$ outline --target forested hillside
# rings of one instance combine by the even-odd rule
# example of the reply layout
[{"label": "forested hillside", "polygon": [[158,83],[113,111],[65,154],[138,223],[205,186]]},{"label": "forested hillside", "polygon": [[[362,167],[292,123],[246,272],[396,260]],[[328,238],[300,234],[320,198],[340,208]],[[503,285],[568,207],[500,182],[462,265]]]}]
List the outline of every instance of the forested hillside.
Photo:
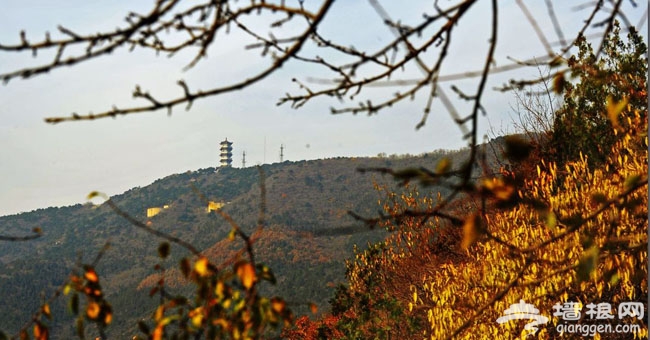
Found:
[{"label": "forested hillside", "polygon": [[[328,300],[333,294],[335,286],[344,280],[344,260],[351,256],[354,245],[363,246],[386,236],[383,230],[372,230],[350,216],[349,211],[365,216],[375,216],[381,209],[377,202],[385,195],[374,186],[386,186],[392,190],[401,190],[398,182],[379,173],[361,173],[357,168],[405,168],[434,167],[444,156],[459,166],[467,151],[455,152],[440,151],[418,156],[397,156],[369,158],[343,158],[279,163],[260,167],[265,177],[266,227],[255,246],[257,258],[274,270],[278,285],[265,287],[269,293],[287,297],[289,305],[297,314],[308,313],[310,303],[315,303],[321,312],[329,309]],[[0,218],[2,234],[27,234],[34,228],[40,228],[42,236],[32,241],[4,243],[0,249],[0,289],[3,293],[3,307],[0,311],[0,324],[6,334],[16,334],[43,302],[58,290],[79,263],[91,263],[104,246],[109,245],[95,267],[102,280],[103,291],[114,312],[114,320],[106,332],[119,338],[138,333],[137,322],[155,309],[159,299],[149,297],[149,291],[156,283],[158,276],[154,266],[159,263],[157,248],[161,240],[136,228],[105,205],[96,206],[89,203],[68,207],[44,209]],[[209,168],[169,176],[142,187],[137,187],[112,198],[116,205],[138,220],[149,221],[150,228],[162,231],[191,243],[216,262],[230,257],[242,244],[226,240],[231,226],[215,212],[207,213],[204,199],[225,204],[222,208],[245,230],[250,231],[256,226],[260,203],[260,173],[257,168]],[[69,313],[68,297],[60,297],[51,304],[55,318],[51,322],[51,334],[60,339],[75,333],[74,317]],[[182,292],[187,282],[178,271],[168,272],[167,285]],[[170,259],[164,265],[175,269],[180,258],[189,255],[185,249],[172,246]],[[161,207],[161,213],[148,219],[146,214],[149,207]]]}]

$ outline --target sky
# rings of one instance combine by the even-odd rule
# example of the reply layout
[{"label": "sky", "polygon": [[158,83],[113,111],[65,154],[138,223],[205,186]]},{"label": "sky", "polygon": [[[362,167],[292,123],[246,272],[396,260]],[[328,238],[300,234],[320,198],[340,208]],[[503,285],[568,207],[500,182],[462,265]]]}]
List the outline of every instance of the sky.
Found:
[{"label": "sky", "polygon": [[[84,203],[88,192],[98,191],[114,195],[172,174],[218,166],[220,140],[233,141],[233,166],[242,167],[242,153],[246,152],[246,166],[279,162],[280,145],[284,145],[284,160],[294,161],[346,156],[374,156],[378,154],[418,154],[439,149],[457,149],[467,145],[459,129],[439,103],[435,103],[426,125],[417,131],[426,98],[424,94],[372,116],[330,113],[330,106],[342,107],[335,99],[317,99],[298,109],[275,104],[286,92],[301,93],[291,78],[297,78],[309,85],[309,78],[332,78],[332,74],[320,68],[291,61],[278,72],[247,89],[195,102],[191,109],[175,108],[171,117],[162,111],[112,119],[51,125],[44,123],[45,117],[103,111],[115,105],[123,107],[144,103],[131,97],[135,85],[160,97],[180,95],[176,80],[184,79],[191,88],[207,89],[250,76],[269,63],[257,50],[247,50],[242,47],[251,42],[234,29],[230,35],[219,35],[205,58],[193,69],[183,70],[193,55],[183,52],[172,58],[140,50],[129,52],[123,49],[112,54],[25,80],[17,79],[0,86],[0,216],[49,207]],[[129,11],[145,13],[154,1],[97,1],[3,0],[3,9],[0,13],[0,44],[19,43],[19,32],[25,29],[28,39],[37,41],[49,30],[55,38],[58,24],[80,33],[92,33],[125,25],[124,18]],[[359,49],[374,49],[393,37],[367,1],[337,1],[320,28],[322,34]],[[456,29],[442,75],[478,70],[482,66],[489,36],[488,1],[478,3]],[[521,60],[546,54],[544,48],[515,1],[499,1],[499,37],[494,63],[498,66],[511,63],[507,57]],[[491,131],[512,131],[514,98],[491,89],[513,78],[536,77],[539,70],[528,68],[513,73],[492,76],[484,100],[488,115],[479,121],[480,137]],[[415,24],[423,13],[433,14],[432,1],[413,1],[407,2],[382,2],[393,19]],[[566,37],[572,37],[588,14],[586,10],[574,10],[584,1],[556,1],[555,10]],[[52,54],[11,53],[0,51],[0,74],[51,61]],[[542,1],[528,1],[527,5],[551,42],[558,39]],[[642,16],[648,4],[633,8],[630,1],[623,1],[623,8],[633,24],[644,22],[641,31],[648,31]],[[254,15],[247,19],[252,28],[267,34],[266,18]],[[476,89],[476,78],[453,82],[469,94]],[[373,89],[372,96],[389,96],[400,88]],[[412,78],[419,75],[416,71],[407,70],[399,77]],[[468,112],[468,106],[457,99],[455,103],[461,112]],[[306,46],[303,53],[318,53],[313,46]],[[444,83],[448,96],[450,83]]]}]

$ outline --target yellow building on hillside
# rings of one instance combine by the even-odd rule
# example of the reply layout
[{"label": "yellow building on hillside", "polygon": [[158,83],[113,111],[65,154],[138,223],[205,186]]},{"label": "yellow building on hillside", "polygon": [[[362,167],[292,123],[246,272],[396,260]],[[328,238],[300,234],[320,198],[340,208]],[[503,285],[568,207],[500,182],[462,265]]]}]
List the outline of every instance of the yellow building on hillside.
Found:
[{"label": "yellow building on hillside", "polygon": [[149,218],[153,217],[157,215],[164,209],[168,209],[169,207],[169,205],[165,205],[162,207],[153,207],[147,208],[146,215],[147,213],[147,218]]},{"label": "yellow building on hillside", "polygon": [[207,206],[206,208],[206,212],[209,213],[213,211],[216,211],[220,209],[224,206],[224,203],[220,202],[217,202],[209,201]]}]

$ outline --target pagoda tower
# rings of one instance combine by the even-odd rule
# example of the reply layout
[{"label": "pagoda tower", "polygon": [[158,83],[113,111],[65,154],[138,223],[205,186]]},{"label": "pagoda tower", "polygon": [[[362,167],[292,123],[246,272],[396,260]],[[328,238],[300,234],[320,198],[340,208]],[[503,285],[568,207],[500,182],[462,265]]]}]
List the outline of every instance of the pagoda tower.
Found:
[{"label": "pagoda tower", "polygon": [[232,165],[232,145],[233,143],[228,141],[226,137],[226,139],[220,143],[220,167],[231,167]]}]

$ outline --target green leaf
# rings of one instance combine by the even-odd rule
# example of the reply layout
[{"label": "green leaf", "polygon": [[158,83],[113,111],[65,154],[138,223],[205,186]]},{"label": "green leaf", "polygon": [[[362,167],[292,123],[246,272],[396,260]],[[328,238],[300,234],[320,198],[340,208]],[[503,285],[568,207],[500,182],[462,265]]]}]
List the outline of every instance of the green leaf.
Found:
[{"label": "green leaf", "polygon": [[408,168],[401,170],[397,171],[392,175],[398,180],[410,180],[414,178],[419,177],[422,173],[423,172],[419,169],[415,168]]},{"label": "green leaf", "polygon": [[563,223],[567,225],[572,228],[576,228],[580,226],[585,222],[584,219],[580,213],[576,212],[569,216],[565,218],[564,217]]},{"label": "green leaf", "polygon": [[606,195],[600,192],[596,192],[591,195],[591,199],[592,199],[594,203],[601,204],[608,202],[606,201],[608,200]]},{"label": "green leaf", "polygon": [[448,157],[444,157],[437,163],[436,168],[436,173],[441,174],[447,173],[451,168],[451,161]]},{"label": "green leaf", "polygon": [[79,297],[77,293],[73,294],[70,300],[69,306],[71,311],[74,315],[78,315],[79,313]]},{"label": "green leaf", "polygon": [[626,178],[624,182],[624,186],[625,190],[629,190],[635,186],[640,182],[641,178],[641,176],[639,175],[631,175]]},{"label": "green leaf", "polygon": [[577,277],[580,282],[589,280],[592,274],[596,270],[598,262],[599,250],[598,245],[593,245],[584,252],[578,264],[577,271]]},{"label": "green leaf", "polygon": [[549,211],[546,216],[546,225],[551,229],[556,229],[557,223],[557,219],[555,214],[553,211]]},{"label": "green leaf", "polygon": [[277,281],[273,273],[269,267],[263,264],[257,264],[257,268],[259,273],[262,280],[265,280],[275,285]]},{"label": "green leaf", "polygon": [[82,317],[78,317],[76,321],[76,326],[77,336],[81,339],[85,339],[85,328],[84,321]]}]

